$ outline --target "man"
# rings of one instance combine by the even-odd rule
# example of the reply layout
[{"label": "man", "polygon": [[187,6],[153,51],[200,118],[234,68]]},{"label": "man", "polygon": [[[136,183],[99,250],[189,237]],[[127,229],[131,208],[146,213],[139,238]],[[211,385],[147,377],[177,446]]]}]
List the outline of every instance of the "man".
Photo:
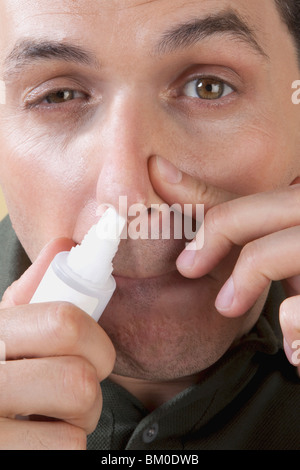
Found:
[{"label": "man", "polygon": [[[298,348],[299,344],[299,281],[300,107],[292,102],[292,85],[299,77],[299,1],[279,0],[194,0],[187,2],[180,0],[51,0],[2,0],[1,5],[1,77],[6,89],[1,112],[1,181],[13,226],[21,245],[15,238],[7,220],[2,224],[1,261],[3,291],[32,263],[31,268],[4,293],[0,322],[1,341],[5,345],[7,362],[1,365],[0,448],[86,448],[109,449],[292,449],[299,448]],[[119,197],[126,197],[128,208],[137,203],[146,209],[139,216],[151,222],[153,204],[205,204],[205,220],[191,248],[183,251],[185,240],[123,239],[113,265],[118,288],[98,324],[76,307],[65,303],[28,304],[53,255],[80,242],[89,228],[98,220],[98,206],[105,203],[118,207]],[[283,281],[288,299],[283,302],[280,282],[268,297],[271,281]],[[279,316],[289,363],[282,350],[278,324]],[[31,416],[30,420],[14,419],[19,416]]]}]

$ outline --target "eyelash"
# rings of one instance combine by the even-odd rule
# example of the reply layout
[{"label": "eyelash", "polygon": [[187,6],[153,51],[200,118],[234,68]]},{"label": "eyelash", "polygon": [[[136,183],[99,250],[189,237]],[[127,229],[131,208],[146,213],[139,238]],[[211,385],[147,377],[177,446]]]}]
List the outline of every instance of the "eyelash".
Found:
[{"label": "eyelash", "polygon": [[[61,106],[66,106],[64,105],[69,104],[74,101],[81,100],[88,101],[90,97],[86,92],[81,91],[71,88],[66,88],[68,87],[62,88],[63,87],[51,90],[50,90],[43,94],[42,96],[37,98],[27,99],[25,104],[26,108],[30,108],[30,109],[43,107],[48,109],[51,108],[61,108]],[[69,92],[82,95],[82,97],[77,97],[62,103],[51,104],[46,102],[47,98],[48,98],[52,95],[58,94],[60,92]]]},{"label": "eyelash", "polygon": [[[176,94],[176,98],[182,98],[196,101],[200,101],[202,105],[211,106],[220,105],[223,100],[226,96],[230,95],[236,91],[235,87],[231,85],[221,78],[219,77],[208,75],[203,75],[201,76],[196,76],[192,79],[185,81],[184,85],[177,88]],[[31,100],[29,99],[25,105],[28,108],[45,108],[49,110],[61,109],[61,106],[72,105],[72,102],[79,100],[84,101],[85,105],[91,97],[85,92],[70,88],[62,88],[64,87],[51,90],[49,90],[40,97]],[[199,96],[191,96],[187,95],[187,89],[195,84],[195,86],[201,81],[210,80],[223,85],[225,87],[221,97],[215,98],[202,98]],[[46,100],[52,95],[58,94],[60,92],[64,93],[69,92],[74,94],[81,95],[61,103],[47,103]]]},{"label": "eyelash", "polygon": [[[201,76],[188,81],[184,86],[182,90],[182,94],[186,97],[204,101],[218,101],[227,96],[235,92],[236,91],[234,87],[223,80],[217,77],[211,76]],[[204,93],[217,93],[213,88],[217,83],[221,85],[222,92],[220,97],[214,98],[202,98],[195,90],[197,85],[201,82],[211,82],[211,84],[207,83],[206,88],[205,86],[200,88],[200,91],[204,91]],[[208,86],[212,88],[211,90],[208,90],[207,87]],[[192,95],[193,90],[195,92],[193,96]],[[190,95],[187,94],[189,91]],[[188,89],[192,89],[188,91]],[[194,90],[193,89],[194,86]]]}]

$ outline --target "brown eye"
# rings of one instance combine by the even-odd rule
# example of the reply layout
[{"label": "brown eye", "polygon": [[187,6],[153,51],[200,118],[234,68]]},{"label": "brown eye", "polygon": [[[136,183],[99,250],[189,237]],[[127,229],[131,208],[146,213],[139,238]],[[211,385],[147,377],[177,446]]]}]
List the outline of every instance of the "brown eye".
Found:
[{"label": "brown eye", "polygon": [[49,94],[45,99],[45,101],[49,104],[59,104],[64,103],[68,101],[70,101],[76,98],[78,93],[72,90],[59,90],[59,91]]},{"label": "brown eye", "polygon": [[221,98],[224,92],[224,88],[225,84],[223,82],[208,78],[204,78],[206,79],[199,79],[196,86],[199,97],[203,99],[217,99]]},{"label": "brown eye", "polygon": [[221,80],[213,78],[208,77],[194,80],[187,83],[184,88],[184,94],[189,97],[198,98],[205,100],[216,100],[222,98],[235,90],[231,87]]}]

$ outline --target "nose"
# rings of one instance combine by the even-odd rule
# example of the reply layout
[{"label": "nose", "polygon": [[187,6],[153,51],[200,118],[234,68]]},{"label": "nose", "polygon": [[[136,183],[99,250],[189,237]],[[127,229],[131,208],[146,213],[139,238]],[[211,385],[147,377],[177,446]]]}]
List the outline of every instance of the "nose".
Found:
[{"label": "nose", "polygon": [[150,182],[148,170],[148,159],[156,152],[153,137],[153,120],[136,95],[124,92],[115,98],[103,114],[99,128],[98,135],[99,139],[98,144],[100,165],[97,183],[97,204],[111,204],[118,208],[121,200],[126,200],[128,208],[134,204],[142,204],[145,208],[149,208],[151,204],[160,202]]}]

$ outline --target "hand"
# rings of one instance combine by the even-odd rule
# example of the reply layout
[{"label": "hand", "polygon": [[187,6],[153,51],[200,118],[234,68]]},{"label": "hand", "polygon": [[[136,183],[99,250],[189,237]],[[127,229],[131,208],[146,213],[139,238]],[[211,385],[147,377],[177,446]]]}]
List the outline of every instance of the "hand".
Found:
[{"label": "hand", "polygon": [[[215,306],[221,314],[230,317],[242,316],[255,302],[272,281],[282,280],[288,297],[281,305],[279,315],[284,338],[284,344],[286,355],[291,363],[297,366],[300,373],[300,220],[300,185],[296,184],[279,190],[242,197],[210,186],[206,187],[204,183],[178,171],[172,164],[160,158],[153,158],[149,163],[149,169],[153,186],[157,193],[168,203],[194,204],[201,203],[205,205],[205,221],[191,245],[181,253],[177,261],[177,267],[181,274],[189,278],[203,277],[221,262],[234,246],[241,246],[241,252],[231,275],[217,296]],[[205,240],[202,249],[194,249],[203,244],[199,241]]]},{"label": "hand", "polygon": [[[78,308],[66,303],[28,304],[39,282],[55,254],[60,251],[70,250],[72,243],[66,239],[59,239],[50,243],[24,275],[7,289],[0,305],[0,339],[6,350],[6,362],[0,365],[0,449],[12,450],[27,449],[37,450],[46,449],[86,449],[86,435],[93,431],[97,424],[101,412],[102,402],[99,382],[109,375],[114,365],[115,352],[111,342],[100,326],[90,317]],[[30,416],[29,420],[19,419],[21,416]]]}]

